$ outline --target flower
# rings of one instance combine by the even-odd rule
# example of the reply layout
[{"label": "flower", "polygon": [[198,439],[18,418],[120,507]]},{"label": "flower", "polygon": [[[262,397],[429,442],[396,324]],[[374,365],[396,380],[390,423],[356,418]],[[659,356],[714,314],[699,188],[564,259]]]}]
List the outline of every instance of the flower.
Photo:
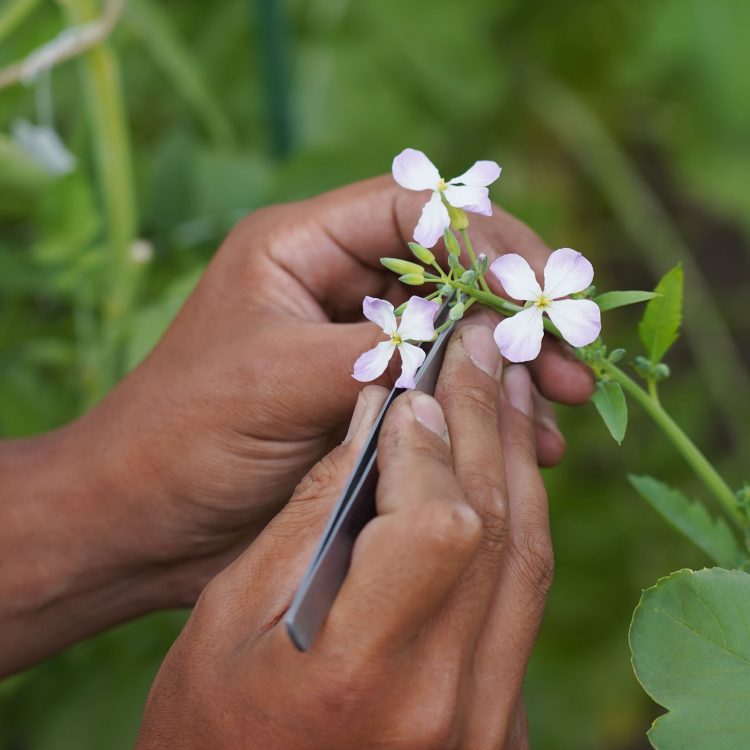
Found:
[{"label": "flower", "polygon": [[456,208],[489,216],[493,214],[487,186],[497,180],[502,170],[495,161],[478,161],[465,173],[446,182],[440,175],[436,167],[423,152],[408,147],[393,159],[392,172],[395,181],[404,188],[417,191],[432,190],[432,196],[424,207],[414,233],[414,240],[425,247],[433,247],[441,237],[450,224],[449,213],[445,202]]},{"label": "flower", "polygon": [[581,253],[569,248],[561,248],[551,254],[544,269],[544,289],[542,290],[531,267],[521,256],[514,254],[503,255],[493,262],[490,269],[502,284],[507,294],[516,299],[529,302],[524,310],[500,322],[495,330],[494,337],[502,355],[512,362],[522,362],[532,360],[539,354],[543,335],[543,312],[547,314],[567,342],[579,348],[597,339],[601,329],[600,309],[595,302],[585,299],[560,299],[566,296],[586,289],[592,282],[594,273],[592,265]]},{"label": "flower", "polygon": [[378,378],[385,370],[396,349],[400,352],[402,363],[402,372],[394,386],[402,388],[413,388],[415,384],[415,373],[426,357],[425,351],[407,341],[423,342],[433,340],[435,333],[433,321],[439,307],[438,303],[414,295],[409,299],[398,326],[392,305],[387,301],[367,296],[363,302],[363,312],[366,318],[380,326],[389,339],[378,344],[372,349],[362,354],[355,362],[353,376],[358,381],[367,382]]}]

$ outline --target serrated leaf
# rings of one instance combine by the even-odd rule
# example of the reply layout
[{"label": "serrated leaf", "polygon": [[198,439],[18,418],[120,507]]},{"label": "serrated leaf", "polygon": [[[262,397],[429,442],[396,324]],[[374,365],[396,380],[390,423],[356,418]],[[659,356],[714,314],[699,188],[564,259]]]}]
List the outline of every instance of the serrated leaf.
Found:
[{"label": "serrated leaf", "polygon": [[654,290],[658,296],[649,301],[639,326],[639,334],[642,343],[650,360],[654,363],[658,363],[678,338],[682,316],[683,294],[683,273],[681,265],[677,265],[663,276]]},{"label": "serrated leaf", "polygon": [[598,305],[601,311],[606,311],[651,300],[659,296],[656,292],[638,291],[614,291],[604,293],[595,297],[593,301]]},{"label": "serrated leaf", "polygon": [[597,382],[592,399],[593,403],[615,441],[621,444],[626,432],[628,417],[627,403],[621,387],[616,381]]},{"label": "serrated leaf", "polygon": [[730,568],[739,567],[744,560],[744,556],[732,531],[723,518],[713,519],[703,504],[698,501],[692,501],[681,492],[649,476],[641,476],[629,475],[628,479],[634,488],[665,520],[718,564]]},{"label": "serrated leaf", "polygon": [[645,591],[634,614],[629,635],[633,667],[639,681],[648,694],[669,711],[655,720],[648,735],[655,750],[746,750],[750,745],[750,712],[747,705],[750,692],[750,575],[742,571],[714,568],[699,571],[681,570],[661,580],[652,588]]}]

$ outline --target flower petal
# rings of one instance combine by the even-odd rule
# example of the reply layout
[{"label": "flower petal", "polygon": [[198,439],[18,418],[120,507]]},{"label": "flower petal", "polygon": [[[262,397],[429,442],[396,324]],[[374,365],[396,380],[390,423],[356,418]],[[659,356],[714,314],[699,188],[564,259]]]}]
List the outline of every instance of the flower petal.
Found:
[{"label": "flower petal", "polygon": [[540,352],[544,329],[543,330],[542,312],[540,308],[535,305],[501,321],[495,329],[494,338],[502,355],[512,362],[525,362],[535,359]]},{"label": "flower petal", "polygon": [[516,254],[505,254],[493,261],[490,267],[491,272],[498,278],[507,294],[511,297],[518,300],[535,300],[541,295],[542,291],[533,271],[524,258]]},{"label": "flower petal", "polygon": [[423,362],[426,356],[426,352],[418,347],[408,343],[402,343],[398,348],[401,355],[402,363],[402,368],[401,375],[395,383],[395,387],[411,389],[415,387],[415,376],[416,372]]},{"label": "flower petal", "polygon": [[492,215],[491,204],[489,198],[489,192],[486,187],[474,186],[462,186],[450,185],[444,190],[444,195],[449,204],[455,207],[462,208],[469,211],[486,215]]},{"label": "flower petal", "polygon": [[396,182],[403,187],[412,190],[419,191],[428,189],[436,191],[440,179],[440,175],[436,167],[423,152],[408,147],[394,158],[392,166],[392,173]]},{"label": "flower petal", "polygon": [[591,300],[556,300],[549,305],[546,312],[567,342],[576,347],[584,346],[595,340],[601,331],[601,312],[599,306]]},{"label": "flower petal", "polygon": [[362,354],[355,362],[352,377],[361,382],[369,382],[379,377],[385,370],[395,350],[395,347],[390,340],[379,343],[373,348]]},{"label": "flower petal", "polygon": [[433,247],[442,236],[445,230],[450,225],[450,219],[447,208],[443,204],[439,193],[435,192],[431,198],[425,205],[423,209],[417,226],[414,232],[414,240],[425,247],[429,248]]},{"label": "flower petal", "polygon": [[472,167],[461,175],[450,180],[449,185],[460,184],[471,186],[479,186],[486,187],[498,179],[501,173],[501,168],[495,161],[482,160],[476,162]]},{"label": "flower petal", "polygon": [[424,341],[430,341],[434,336],[434,320],[440,305],[436,302],[427,300],[418,296],[412,296],[408,302],[401,319],[398,332],[403,340]]},{"label": "flower petal", "polygon": [[552,299],[557,299],[586,289],[592,283],[594,272],[592,265],[582,254],[570,248],[561,248],[551,253],[544,270],[544,295]]},{"label": "flower petal", "polygon": [[396,332],[397,328],[397,324],[394,312],[394,308],[392,304],[384,300],[367,296],[363,299],[363,315],[369,320],[377,324],[386,334],[390,335]]}]

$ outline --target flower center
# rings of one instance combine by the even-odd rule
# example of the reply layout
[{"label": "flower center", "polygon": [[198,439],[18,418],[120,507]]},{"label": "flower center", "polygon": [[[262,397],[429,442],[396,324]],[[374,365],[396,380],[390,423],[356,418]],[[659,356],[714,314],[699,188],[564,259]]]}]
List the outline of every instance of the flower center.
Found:
[{"label": "flower center", "polygon": [[441,192],[445,191],[447,188],[447,184],[444,179],[440,178],[437,188],[438,191]]},{"label": "flower center", "polygon": [[534,305],[542,310],[543,310],[549,307],[552,301],[551,299],[543,295],[541,295],[534,301]]},{"label": "flower center", "polygon": [[403,343],[403,339],[402,338],[398,333],[395,333],[391,335],[391,342],[394,346],[398,347],[399,346]]}]

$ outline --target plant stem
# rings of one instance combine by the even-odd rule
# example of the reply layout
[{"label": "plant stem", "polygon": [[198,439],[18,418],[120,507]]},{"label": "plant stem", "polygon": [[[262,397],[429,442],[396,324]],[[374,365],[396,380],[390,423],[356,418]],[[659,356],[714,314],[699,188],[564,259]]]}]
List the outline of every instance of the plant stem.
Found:
[{"label": "plant stem", "polygon": [[726,482],[691,440],[664,409],[657,399],[651,396],[623,371],[611,362],[605,360],[597,364],[601,370],[620,385],[630,396],[634,398],[668,438],[730,517],[741,529],[744,525],[744,520],[733,492]]},{"label": "plant stem", "polygon": [[[467,229],[464,228],[460,230],[463,240],[471,261],[472,267],[478,271],[478,265],[477,258],[472,245]],[[485,292],[489,293],[490,291],[489,287],[483,275],[479,275],[479,281],[480,285]]]},{"label": "plant stem", "polygon": [[[130,255],[130,249],[136,234],[137,222],[132,178],[130,146],[121,86],[118,58],[107,41],[98,45],[80,59],[88,110],[88,118],[106,223],[108,255],[105,264],[105,277],[101,303],[102,317],[102,352],[104,376],[92,389],[91,397],[95,398],[107,390],[123,373],[124,342],[136,288],[139,268]],[[97,16],[98,4],[92,0],[62,0],[71,24],[84,24]]]}]

